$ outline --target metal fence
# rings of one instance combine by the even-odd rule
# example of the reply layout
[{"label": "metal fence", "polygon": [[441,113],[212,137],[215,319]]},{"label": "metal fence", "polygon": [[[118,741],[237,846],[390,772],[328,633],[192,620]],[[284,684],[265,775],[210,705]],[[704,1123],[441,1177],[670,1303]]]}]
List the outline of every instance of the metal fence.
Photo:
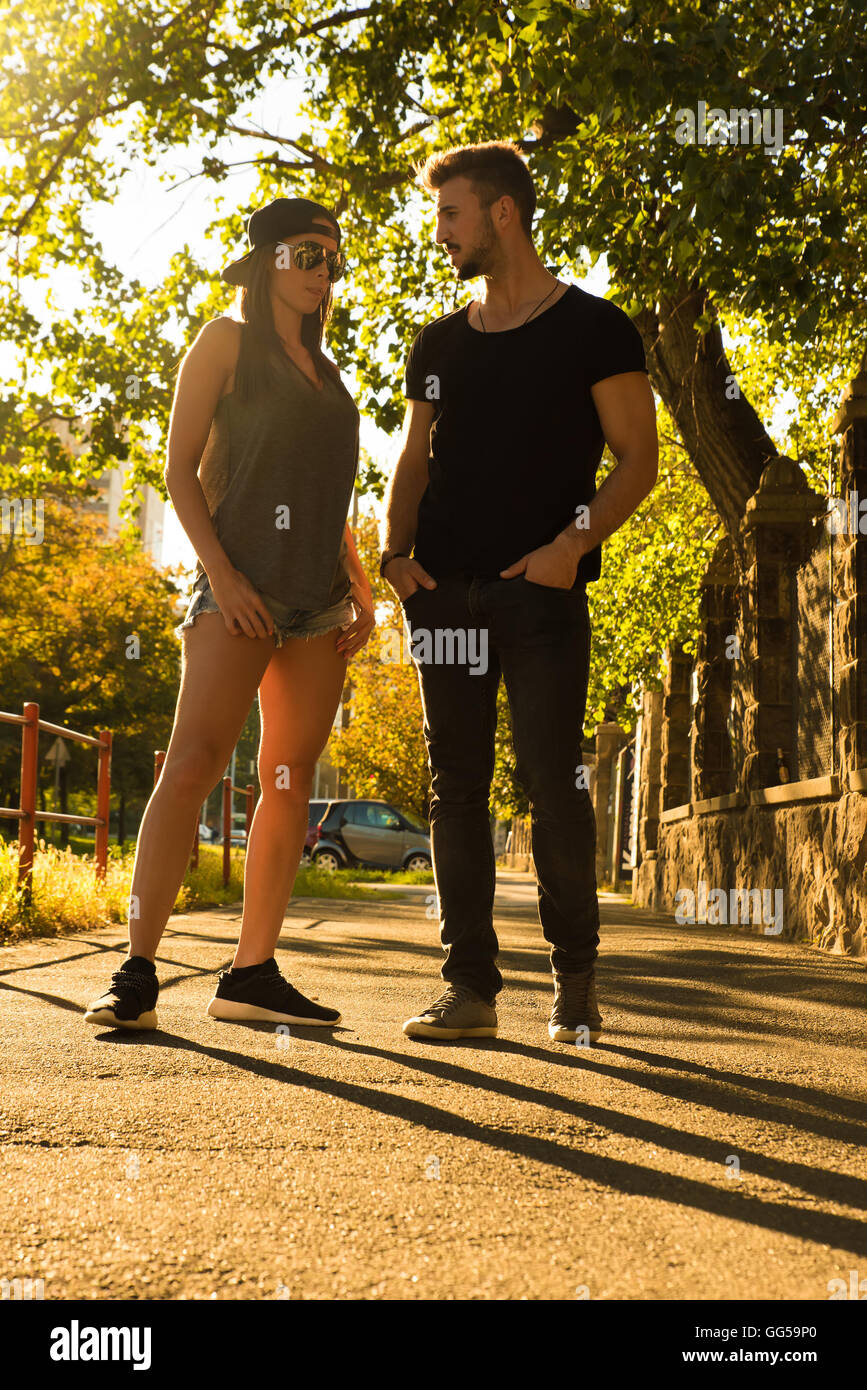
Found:
[{"label": "metal fence", "polygon": [[[0,723],[19,726],[21,730],[20,806],[16,807],[0,807],[0,818],[15,819],[19,826],[19,850],[18,883],[25,902],[30,902],[32,895],[32,877],[37,821],[92,825],[95,829],[95,870],[97,878],[104,879],[106,874],[108,844],[112,733],[106,730],[100,731],[97,737],[86,735],[40,719],[38,702],[24,702],[21,715],[0,711]],[[38,739],[40,732],[51,733],[97,750],[97,816],[90,816],[37,810]]]}]

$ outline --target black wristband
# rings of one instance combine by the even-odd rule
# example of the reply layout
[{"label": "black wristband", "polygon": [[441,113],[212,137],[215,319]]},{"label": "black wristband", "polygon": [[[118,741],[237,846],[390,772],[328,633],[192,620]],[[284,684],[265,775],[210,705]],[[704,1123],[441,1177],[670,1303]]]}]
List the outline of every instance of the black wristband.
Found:
[{"label": "black wristband", "polygon": [[392,559],[400,557],[406,558],[410,558],[406,552],[392,551],[384,551],[381,557],[379,569],[380,577],[384,577],[383,571],[385,567]]}]

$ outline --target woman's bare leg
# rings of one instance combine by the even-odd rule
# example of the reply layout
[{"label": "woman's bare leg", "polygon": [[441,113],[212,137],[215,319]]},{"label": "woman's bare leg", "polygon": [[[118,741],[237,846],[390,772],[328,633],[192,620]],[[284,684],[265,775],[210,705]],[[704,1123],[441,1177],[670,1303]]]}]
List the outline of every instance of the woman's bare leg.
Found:
[{"label": "woman's bare leg", "polygon": [[316,762],[327,741],[346,677],[347,658],[335,649],[339,631],[331,631],[315,638],[288,638],[272,657],[258,689],[262,727],[258,763],[261,793],[252,823],[246,857],[242,929],[233,965],[239,969],[268,960],[274,951],[297,872],[308,827],[308,808]]},{"label": "woman's bare leg", "polygon": [[129,915],[129,953],[152,961],[189,863],[200,806],[223,773],[243,727],[267,664],[276,655],[273,637],[255,638],[228,633],[222,613],[201,613],[192,627],[184,630],[182,673],[173,729],[160,778],[148,802],[138,836],[131,888]]}]

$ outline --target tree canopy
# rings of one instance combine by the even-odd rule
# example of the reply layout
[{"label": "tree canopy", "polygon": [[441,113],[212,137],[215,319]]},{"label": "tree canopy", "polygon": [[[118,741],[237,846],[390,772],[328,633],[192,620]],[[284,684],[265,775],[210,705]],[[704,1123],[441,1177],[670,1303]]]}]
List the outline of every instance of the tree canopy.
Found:
[{"label": "tree canopy", "polygon": [[[0,387],[0,488],[35,496],[60,476],[74,486],[128,451],[142,480],[163,491],[161,450],[178,358],[202,322],[227,309],[229,291],[213,277],[214,249],[235,253],[250,206],[216,217],[199,244],[178,249],[160,286],[145,288],[106,257],[93,232],[92,206],[114,196],[125,173],[189,145],[197,160],[189,175],[224,193],[231,170],[248,165],[258,173],[257,202],[284,193],[314,196],[339,211],[353,270],[335,313],[329,349],[357,377],[360,407],[385,430],[394,430],[402,412],[401,373],[410,338],[420,325],[468,295],[432,241],[432,207],[416,186],[412,163],[432,149],[496,138],[513,138],[525,152],[539,195],[535,240],[546,263],[573,277],[604,256],[612,278],[612,295],[635,319],[645,341],[651,377],[670,430],[740,555],[738,523],[765,463],[779,451],[796,451],[814,485],[822,483],[828,424],[816,415],[839,395],[863,353],[867,39],[857,7],[802,0],[783,7],[766,0],[720,7],[714,0],[576,5],[569,0],[376,0],[369,4],[157,3],[35,0],[27,6],[0,6],[0,130],[4,159],[5,272],[0,285],[0,318],[5,342],[29,371],[11,370]],[[256,126],[248,109],[269,84],[300,83],[302,136]],[[91,420],[90,456],[77,465],[62,455],[47,421],[54,414]],[[60,272],[80,277],[82,305],[67,316],[53,311],[44,296]],[[694,490],[677,539],[701,550],[703,508]],[[791,425],[775,440],[771,414],[784,386],[794,393]],[[689,597],[682,586],[671,594],[670,628],[681,625]],[[692,112],[695,140],[683,137]]]}]

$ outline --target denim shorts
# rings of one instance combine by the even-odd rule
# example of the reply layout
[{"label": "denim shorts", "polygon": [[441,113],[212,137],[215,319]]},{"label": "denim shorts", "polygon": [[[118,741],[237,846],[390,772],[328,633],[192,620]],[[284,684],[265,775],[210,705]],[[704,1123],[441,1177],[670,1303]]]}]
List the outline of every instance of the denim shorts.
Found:
[{"label": "denim shorts", "polygon": [[[307,610],[290,608],[269,596],[256,586],[273,618],[273,637],[278,650],[287,638],[319,636],[336,628],[347,628],[355,620],[355,608],[349,595],[328,607],[316,610]],[[182,622],[174,630],[176,636],[181,637],[183,630],[194,625],[196,618],[202,613],[221,611],[215,599],[206,573],[199,578],[194,588],[186,614]]]}]

